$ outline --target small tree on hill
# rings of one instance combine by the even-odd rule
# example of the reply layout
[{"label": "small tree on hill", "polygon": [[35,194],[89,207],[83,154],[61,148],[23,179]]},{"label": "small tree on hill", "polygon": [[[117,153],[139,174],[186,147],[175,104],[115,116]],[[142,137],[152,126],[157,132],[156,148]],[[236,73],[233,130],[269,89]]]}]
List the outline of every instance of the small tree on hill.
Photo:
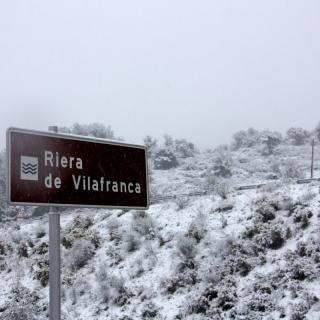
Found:
[{"label": "small tree on hill", "polygon": [[176,139],[174,142],[174,148],[177,155],[178,156],[182,158],[185,158],[194,156],[195,150],[194,144],[184,139]]},{"label": "small tree on hill", "polygon": [[294,145],[298,146],[303,145],[307,142],[310,136],[310,133],[306,130],[302,128],[298,127],[293,127],[288,130],[286,135],[288,140]]},{"label": "small tree on hill", "polygon": [[157,139],[153,138],[149,135],[147,135],[144,139],[143,141],[145,146],[147,147],[147,153],[148,157],[150,157],[154,154],[157,147],[158,142]]},{"label": "small tree on hill", "polygon": [[178,166],[178,161],[174,153],[174,152],[169,149],[164,149],[164,148],[159,150],[155,153],[154,160],[154,168],[157,169],[164,169],[164,170],[176,167]]},{"label": "small tree on hill", "polygon": [[316,138],[320,141],[320,122],[319,122],[314,131],[315,133]]},{"label": "small tree on hill", "polygon": [[112,126],[105,126],[104,124],[100,123],[96,123],[84,124],[74,123],[72,127],[71,128],[65,127],[60,127],[58,128],[58,132],[65,133],[70,133],[78,135],[89,136],[106,139],[118,140],[122,140],[119,138],[115,137],[114,132],[111,127]]},{"label": "small tree on hill", "polygon": [[173,149],[174,147],[174,141],[172,137],[168,134],[165,134],[164,137],[164,144],[165,148],[169,148]]},{"label": "small tree on hill", "polygon": [[259,142],[260,133],[255,129],[254,128],[250,128],[246,131],[242,130],[238,132],[233,135],[233,141],[232,145],[233,149],[237,150],[241,148],[250,148],[258,144]]},{"label": "small tree on hill", "polygon": [[276,147],[276,146],[280,144],[282,140],[282,137],[280,133],[278,132],[271,132],[267,130],[261,134],[261,142],[264,146],[262,152],[265,155],[269,155],[273,154]]},{"label": "small tree on hill", "polygon": [[213,170],[215,176],[219,177],[228,178],[232,176],[232,172],[231,170],[233,162],[232,159],[231,155],[228,150],[222,147],[221,147],[217,149],[217,153],[216,157],[214,161]]}]

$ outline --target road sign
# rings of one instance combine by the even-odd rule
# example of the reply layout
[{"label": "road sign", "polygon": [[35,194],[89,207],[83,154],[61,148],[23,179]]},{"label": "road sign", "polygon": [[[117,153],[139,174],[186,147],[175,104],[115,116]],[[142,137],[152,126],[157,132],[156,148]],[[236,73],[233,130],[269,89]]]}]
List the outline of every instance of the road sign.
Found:
[{"label": "road sign", "polygon": [[14,128],[10,128],[7,132],[8,172],[8,200],[9,204],[100,207],[148,209],[148,185],[146,147],[99,139],[93,139],[85,137],[27,130]]}]

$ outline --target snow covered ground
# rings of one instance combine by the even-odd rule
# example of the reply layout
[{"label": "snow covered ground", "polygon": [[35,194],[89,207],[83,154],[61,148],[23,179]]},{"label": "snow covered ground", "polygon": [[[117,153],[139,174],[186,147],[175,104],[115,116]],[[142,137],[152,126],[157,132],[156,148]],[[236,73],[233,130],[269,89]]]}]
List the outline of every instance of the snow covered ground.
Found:
[{"label": "snow covered ground", "polygon": [[[206,151],[189,158],[181,159],[179,167],[167,170],[152,170],[151,197],[168,197],[151,205],[148,211],[134,211],[86,209],[65,210],[61,213],[62,263],[62,307],[63,319],[115,319],[119,320],[148,319],[293,319],[320,319],[320,244],[319,231],[320,205],[319,182],[297,185],[288,172],[287,164],[294,161],[306,178],[309,174],[310,148],[280,145],[273,156],[263,157],[256,148],[230,151],[232,176],[225,179],[216,179],[211,176],[211,168],[217,155],[217,151]],[[46,319],[48,315],[48,214],[43,217],[4,222],[0,227],[0,319]],[[237,186],[258,183],[267,183],[259,189],[238,191]],[[319,176],[320,167],[316,165],[315,176]]]}]

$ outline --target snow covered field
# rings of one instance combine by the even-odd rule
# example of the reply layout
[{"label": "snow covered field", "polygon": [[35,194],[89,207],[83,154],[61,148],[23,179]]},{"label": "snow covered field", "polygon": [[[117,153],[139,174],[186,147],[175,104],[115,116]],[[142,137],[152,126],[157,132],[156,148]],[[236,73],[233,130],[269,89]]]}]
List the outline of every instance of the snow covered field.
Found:
[{"label": "snow covered field", "polygon": [[[258,148],[243,148],[236,151],[228,151],[228,159],[231,170],[230,177],[217,179],[211,171],[216,159],[221,156],[221,150],[210,150],[179,160],[179,166],[166,170],[151,170],[151,198],[168,198],[154,201],[147,212],[137,211],[82,209],[65,210],[61,213],[62,261],[62,307],[63,319],[113,319],[117,320],[144,319],[291,319],[320,319],[320,243],[319,232],[320,204],[319,183],[296,184],[295,174],[309,175],[310,157],[310,146],[291,146],[283,144],[278,147],[272,155],[262,156]],[[0,319],[46,319],[48,315],[48,214],[42,217],[3,222],[0,226]],[[238,191],[237,186],[258,183],[267,183],[259,189]],[[319,159],[316,155],[315,176],[319,177]]]}]

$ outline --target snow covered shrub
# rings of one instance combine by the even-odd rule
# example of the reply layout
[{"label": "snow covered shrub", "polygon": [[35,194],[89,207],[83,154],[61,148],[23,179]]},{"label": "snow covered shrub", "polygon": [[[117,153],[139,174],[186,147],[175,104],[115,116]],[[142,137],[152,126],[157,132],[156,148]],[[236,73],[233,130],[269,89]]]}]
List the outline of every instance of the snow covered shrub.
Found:
[{"label": "snow covered shrub", "polygon": [[281,169],[282,175],[283,177],[287,179],[296,179],[303,178],[304,175],[303,172],[296,161],[290,160],[283,165],[282,171]]},{"label": "snow covered shrub", "polygon": [[117,245],[120,242],[121,238],[120,225],[118,219],[114,217],[112,217],[108,220],[107,224],[107,228],[110,239],[110,241],[115,241]]},{"label": "snow covered shrub", "polygon": [[271,208],[276,211],[285,210],[285,211],[290,210],[295,206],[295,203],[291,197],[286,194],[283,194],[276,192],[268,194],[269,193],[264,193],[256,200],[255,201],[255,207],[258,214],[262,214],[263,211],[269,209],[267,208]]},{"label": "snow covered shrub", "polygon": [[83,278],[79,278],[81,279],[77,279],[72,286],[69,292],[70,299],[72,302],[72,304],[77,304],[79,298],[83,296],[88,292],[90,292],[91,288],[91,287],[90,283]]},{"label": "snow covered shrub", "polygon": [[264,155],[268,156],[274,153],[275,148],[281,143],[282,139],[282,137],[280,133],[278,132],[271,132],[267,130],[263,132],[262,131],[260,138],[260,140],[263,146],[262,153]]},{"label": "snow covered shrub", "polygon": [[187,235],[190,238],[195,239],[198,244],[205,236],[207,231],[206,227],[207,223],[205,214],[199,213],[196,217],[191,223],[188,228]]},{"label": "snow covered shrub", "polygon": [[223,199],[227,199],[229,194],[231,190],[230,184],[227,181],[223,180],[217,180],[214,189],[215,193],[221,197]]},{"label": "snow covered shrub", "polygon": [[217,287],[218,295],[216,299],[216,306],[222,310],[223,311],[227,311],[233,308],[237,302],[237,298],[238,299],[236,290],[237,286],[236,282],[234,278],[235,277],[226,277],[224,280],[219,283]]},{"label": "snow covered shrub", "polygon": [[271,199],[266,197],[260,197],[255,203],[255,213],[254,220],[257,222],[262,222],[264,223],[269,221],[275,219],[276,215],[276,211],[279,210],[278,205],[278,204]]},{"label": "snow covered shrub", "polygon": [[184,288],[188,286],[194,286],[197,282],[197,275],[196,271],[192,268],[190,268],[190,264],[188,265],[184,263],[183,263],[179,265],[177,269],[171,277],[167,279],[162,282],[162,286],[167,294],[173,294],[179,290],[180,288]]},{"label": "snow covered shrub", "polygon": [[232,171],[233,161],[230,152],[224,148],[218,148],[216,151],[216,155],[214,161],[214,163],[212,169],[214,173],[215,176],[224,178],[228,178],[232,176]]},{"label": "snow covered shrub", "polygon": [[246,304],[249,310],[254,311],[261,313],[271,312],[275,310],[275,298],[268,292],[255,292],[257,293],[253,293],[250,297],[250,299]]},{"label": "snow covered shrub", "polygon": [[196,253],[196,244],[195,240],[185,237],[181,236],[183,237],[179,237],[176,243],[176,247],[178,250],[178,252],[183,259],[186,260],[191,260],[195,257]]},{"label": "snow covered shrub", "polygon": [[306,130],[300,127],[293,127],[289,129],[286,134],[287,140],[292,144],[297,146],[304,145],[308,140],[310,136],[310,133]]},{"label": "snow covered shrub", "polygon": [[318,140],[320,141],[320,121],[314,130],[314,133]]},{"label": "snow covered shrub", "polygon": [[304,229],[308,227],[310,223],[310,220],[313,215],[312,211],[311,211],[308,209],[296,209],[293,214],[293,222],[299,225],[301,229]]},{"label": "snow covered shrub", "polygon": [[133,252],[139,249],[141,243],[137,233],[132,230],[129,230],[128,232],[124,234],[123,238],[124,248],[126,252]]},{"label": "snow covered shrub", "polygon": [[311,188],[308,188],[299,198],[299,202],[305,204],[309,203],[312,199],[314,199],[316,195]]},{"label": "snow covered shrub", "polygon": [[173,136],[168,135],[170,134],[165,134],[164,137],[164,146],[165,148],[173,150],[174,148],[174,141],[172,137]]},{"label": "snow covered shrub", "polygon": [[91,242],[97,249],[100,245],[100,237],[99,233],[90,227],[93,226],[93,222],[90,217],[82,216],[77,216],[71,221],[63,231],[62,238],[62,244],[67,250],[73,246],[74,242],[80,239],[84,239]]},{"label": "snow covered shrub", "polygon": [[204,173],[205,179],[204,186],[206,190],[210,191],[214,190],[215,185],[217,182],[218,178],[215,176],[214,171],[212,168],[207,170],[206,169],[205,175]]},{"label": "snow covered shrub", "polygon": [[300,301],[292,306],[291,309],[290,316],[290,320],[302,320],[306,319],[306,315],[310,309],[311,308],[310,304],[305,301]]},{"label": "snow covered shrub", "polygon": [[5,306],[4,310],[0,311],[0,316],[1,320],[34,320],[39,319],[40,314],[39,313],[39,307],[38,302],[40,298],[35,292],[32,292],[21,284],[22,283],[17,283],[12,289],[8,297],[10,302]]},{"label": "snow covered shrub", "polygon": [[258,233],[253,237],[253,241],[255,242],[263,248],[266,248],[276,250],[282,247],[285,242],[285,238],[286,231],[279,226],[277,225],[268,225],[270,226],[263,224],[265,225],[261,225],[258,229]]},{"label": "snow covered shrub", "polygon": [[37,262],[37,263],[35,267],[35,277],[40,283],[43,287],[46,287],[48,285],[49,279],[49,263],[48,258],[44,258]]},{"label": "snow covered shrub", "polygon": [[159,311],[155,304],[152,302],[148,302],[143,308],[141,314],[141,319],[145,320],[152,319],[156,318],[158,314]]},{"label": "snow covered shrub", "polygon": [[30,256],[28,254],[28,248],[26,244],[27,243],[21,242],[18,247],[18,253],[19,257],[26,257]]},{"label": "snow covered shrub", "polygon": [[147,239],[153,239],[156,237],[156,233],[155,224],[153,220],[150,216],[146,211],[136,211],[133,213],[131,227],[134,231],[143,236]]},{"label": "snow covered shrub", "polygon": [[70,248],[66,254],[65,260],[68,267],[74,270],[77,270],[81,268],[86,265],[87,262],[93,257],[94,253],[94,246],[87,240],[83,239],[79,239],[74,241],[74,243],[71,249]]},{"label": "snow covered shrub", "polygon": [[233,209],[234,205],[234,201],[229,199],[223,199],[219,201],[215,209],[215,211],[222,212],[229,211]]},{"label": "snow covered shrub", "polygon": [[36,233],[36,238],[39,239],[45,236],[46,233],[44,228],[41,226],[39,226],[36,230],[35,235]]},{"label": "snow covered shrub", "polygon": [[156,138],[153,138],[149,135],[147,135],[144,139],[143,141],[145,146],[146,146],[147,150],[147,154],[148,158],[151,158],[155,152],[155,151],[157,147],[158,142]]},{"label": "snow covered shrub", "polygon": [[178,161],[176,156],[172,150],[166,149],[160,149],[155,153],[154,160],[154,168],[160,170],[166,170],[177,167],[178,165]]},{"label": "snow covered shrub", "polygon": [[310,260],[304,257],[298,260],[290,260],[289,264],[287,260],[287,268],[286,272],[289,277],[294,280],[302,281],[307,280],[313,280],[318,277],[318,273],[315,272],[314,267],[315,266],[310,265]]},{"label": "snow covered shrub", "polygon": [[[107,127],[103,124],[99,123],[83,124],[75,123],[71,129],[69,129],[70,133],[72,133],[78,135],[90,136],[107,139],[117,139],[114,135],[114,133],[110,126]],[[57,130],[61,132],[62,127]],[[64,128],[65,132],[69,128]]]},{"label": "snow covered shrub", "polygon": [[260,192],[263,193],[271,193],[279,189],[282,185],[280,182],[268,182],[264,185],[262,185],[259,189]]},{"label": "snow covered shrub", "polygon": [[17,303],[12,303],[9,308],[7,308],[4,312],[0,314],[2,320],[36,320],[35,315],[34,317],[35,312],[34,308],[31,306],[22,306]]},{"label": "snow covered shrub", "polygon": [[253,128],[249,128],[247,131],[243,130],[236,133],[233,136],[232,149],[237,150],[241,148],[250,148],[259,143],[259,132]]},{"label": "snow covered shrub", "polygon": [[72,227],[74,228],[87,229],[94,224],[91,218],[87,216],[82,216],[78,215],[80,216],[75,217],[72,223]]},{"label": "snow covered shrub", "polygon": [[194,156],[195,152],[195,148],[193,143],[189,142],[184,139],[176,139],[174,142],[174,146],[177,156],[181,158],[186,158]]},{"label": "snow covered shrub", "polygon": [[189,202],[189,198],[187,197],[180,196],[175,199],[175,203],[177,204],[178,211],[179,210],[185,209],[188,206]]},{"label": "snow covered shrub", "polygon": [[98,294],[101,299],[103,303],[113,303],[118,306],[122,306],[126,304],[132,295],[125,287],[125,282],[124,278],[111,275],[107,272],[106,266],[102,265],[96,274],[96,278],[98,285]]}]

